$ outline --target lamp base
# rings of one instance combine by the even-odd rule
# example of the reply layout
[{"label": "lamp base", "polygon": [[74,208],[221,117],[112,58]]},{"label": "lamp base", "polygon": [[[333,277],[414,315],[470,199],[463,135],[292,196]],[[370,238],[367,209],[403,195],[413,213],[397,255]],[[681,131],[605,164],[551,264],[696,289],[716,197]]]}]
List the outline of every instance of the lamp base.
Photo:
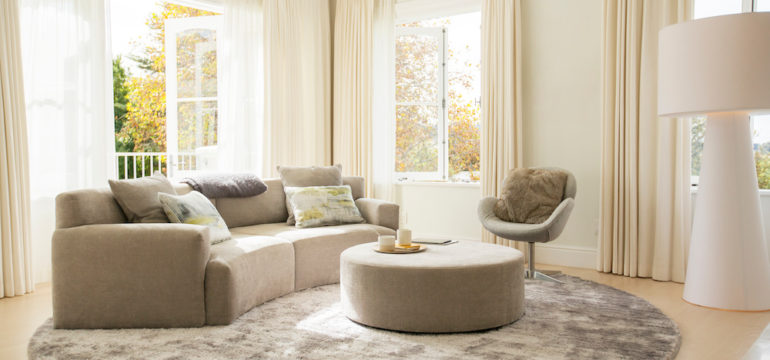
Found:
[{"label": "lamp base", "polygon": [[707,120],[698,191],[695,203],[695,209],[683,299],[696,305],[727,310],[757,311],[770,309],[770,261],[764,237],[755,165],[750,132],[750,116],[746,113],[718,113],[709,115]]}]

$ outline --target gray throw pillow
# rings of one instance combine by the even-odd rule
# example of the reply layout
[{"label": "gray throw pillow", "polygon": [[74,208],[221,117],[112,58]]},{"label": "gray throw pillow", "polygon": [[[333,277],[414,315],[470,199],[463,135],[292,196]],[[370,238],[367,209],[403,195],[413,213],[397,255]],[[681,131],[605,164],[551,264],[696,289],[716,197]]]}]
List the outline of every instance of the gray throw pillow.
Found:
[{"label": "gray throw pillow", "polygon": [[196,191],[191,192],[183,195],[174,195],[162,193],[158,193],[158,198],[166,214],[171,222],[176,223],[190,224],[207,226],[210,230],[210,243],[213,245],[231,238],[231,234],[225,222],[211,201],[201,193]]},{"label": "gray throw pillow", "polygon": [[[341,170],[341,164],[331,166],[312,166],[308,167],[286,166],[277,166],[277,170],[281,179],[284,188],[289,187],[326,186],[339,186],[343,185]],[[289,200],[287,196],[286,203],[288,214],[287,224],[291,225],[295,225],[295,218]]]},{"label": "gray throw pillow", "polygon": [[284,188],[286,194],[296,219],[296,227],[304,228],[331,225],[358,223],[365,222],[353,199],[350,185],[342,186],[325,186],[291,187]]},{"label": "gray throw pillow", "polygon": [[511,170],[504,181],[500,198],[497,202],[494,211],[495,215],[502,220],[515,223],[538,224],[546,221],[562,200],[568,175],[562,170],[520,168]]},{"label": "gray throw pillow", "polygon": [[116,200],[120,206],[129,222],[140,223],[167,223],[168,219],[158,198],[158,193],[177,194],[172,185],[165,176],[154,175],[154,176],[125,180],[109,180],[109,185]]}]

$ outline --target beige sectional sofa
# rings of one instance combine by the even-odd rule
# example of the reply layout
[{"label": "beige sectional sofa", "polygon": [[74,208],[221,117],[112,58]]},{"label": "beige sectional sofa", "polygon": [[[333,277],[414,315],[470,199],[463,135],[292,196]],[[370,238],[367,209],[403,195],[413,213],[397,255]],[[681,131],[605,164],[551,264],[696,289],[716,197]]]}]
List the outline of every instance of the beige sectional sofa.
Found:
[{"label": "beige sectional sofa", "polygon": [[[55,328],[98,328],[187,327],[228,324],[255,306],[285,294],[311,287],[339,282],[339,253],[354,245],[375,241],[380,234],[393,235],[398,226],[398,204],[363,197],[364,180],[360,177],[344,177],[343,183],[351,186],[354,200],[367,223],[301,229],[286,224],[287,212],[284,192],[280,179],[267,179],[268,191],[255,197],[211,199],[230,229],[233,239],[211,246],[207,227],[182,224],[129,224],[109,189],[78,190],[61,194],[56,199],[57,229],[53,236],[53,315]],[[191,190],[187,185],[179,184],[174,189],[181,195]]]}]

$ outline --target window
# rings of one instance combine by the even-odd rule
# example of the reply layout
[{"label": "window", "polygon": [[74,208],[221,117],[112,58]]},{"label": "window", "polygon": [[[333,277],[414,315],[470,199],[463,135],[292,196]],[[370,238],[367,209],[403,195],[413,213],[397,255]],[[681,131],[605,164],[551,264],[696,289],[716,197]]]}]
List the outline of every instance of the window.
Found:
[{"label": "window", "polygon": [[202,17],[167,19],[165,23],[166,79],[166,111],[167,147],[169,153],[175,154],[178,161],[176,165],[178,171],[215,169],[217,136],[218,88],[217,76],[219,72],[217,58],[221,44],[215,41],[221,27],[221,16],[203,16]]},{"label": "window", "polygon": [[217,38],[222,25],[222,16],[210,10],[153,0],[116,0],[111,2],[111,25],[113,61],[113,85],[115,118],[116,178],[133,178],[147,176],[159,171],[171,176],[184,176],[189,172],[214,168],[216,158],[219,72],[217,57],[220,45]]},{"label": "window", "polygon": [[476,181],[480,178],[480,12],[466,14],[405,24],[396,28],[396,133],[395,170],[399,180],[423,180]]},{"label": "window", "polygon": [[[770,115],[751,116],[751,124],[753,143],[759,189],[770,189]],[[752,1],[748,0],[694,0],[694,19],[707,17],[748,12],[752,12]],[[700,169],[705,129],[705,117],[698,117],[691,120],[691,170],[692,184],[697,186]],[[753,0],[754,11],[770,11],[770,0]]]}]

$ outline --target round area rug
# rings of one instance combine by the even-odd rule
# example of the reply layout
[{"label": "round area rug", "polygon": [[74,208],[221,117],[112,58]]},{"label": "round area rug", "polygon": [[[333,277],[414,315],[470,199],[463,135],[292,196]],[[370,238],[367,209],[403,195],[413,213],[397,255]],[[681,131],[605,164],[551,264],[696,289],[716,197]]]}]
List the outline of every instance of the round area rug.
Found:
[{"label": "round area rug", "polygon": [[65,330],[53,330],[50,318],[37,330],[27,347],[31,359],[371,359],[673,359],[679,349],[680,335],[677,325],[658,309],[643,299],[607,286],[565,275],[556,275],[564,284],[526,280],[526,314],[515,323],[499,328],[480,332],[436,335],[402,333],[371,328],[354,323],[343,315],[339,298],[339,285],[322,286],[287,295],[254,308],[230,325],[177,329]]}]

